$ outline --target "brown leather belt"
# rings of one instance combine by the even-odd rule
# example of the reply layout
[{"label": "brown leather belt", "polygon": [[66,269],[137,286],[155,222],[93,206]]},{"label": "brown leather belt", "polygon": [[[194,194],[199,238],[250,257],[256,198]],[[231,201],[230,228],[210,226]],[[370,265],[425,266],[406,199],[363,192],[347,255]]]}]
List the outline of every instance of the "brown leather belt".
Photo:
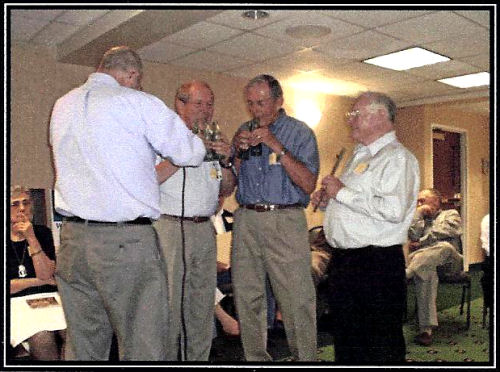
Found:
[{"label": "brown leather belt", "polygon": [[172,220],[179,221],[183,220],[184,221],[188,221],[196,223],[201,223],[209,221],[210,217],[201,216],[185,217],[170,215],[163,214],[162,217],[165,217]]},{"label": "brown leather belt", "polygon": [[128,221],[111,222],[107,221],[86,220],[76,216],[73,216],[69,217],[64,217],[64,221],[82,223],[90,224],[113,225],[120,225],[124,224],[131,225],[151,225],[152,223],[151,219],[146,217],[140,217],[134,220]]},{"label": "brown leather belt", "polygon": [[303,208],[302,204],[297,203],[295,204],[284,205],[270,204],[251,204],[241,205],[241,207],[248,209],[254,210],[258,212],[263,212],[276,210],[280,209],[297,208]]}]

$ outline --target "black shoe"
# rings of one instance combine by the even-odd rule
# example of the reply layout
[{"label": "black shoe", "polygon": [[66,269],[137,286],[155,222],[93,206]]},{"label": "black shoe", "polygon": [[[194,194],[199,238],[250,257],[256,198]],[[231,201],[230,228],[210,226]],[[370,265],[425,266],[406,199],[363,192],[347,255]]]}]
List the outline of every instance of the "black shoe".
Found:
[{"label": "black shoe", "polygon": [[415,342],[420,345],[425,346],[430,346],[432,343],[432,335],[427,332],[422,332],[422,333],[416,336],[415,338]]}]

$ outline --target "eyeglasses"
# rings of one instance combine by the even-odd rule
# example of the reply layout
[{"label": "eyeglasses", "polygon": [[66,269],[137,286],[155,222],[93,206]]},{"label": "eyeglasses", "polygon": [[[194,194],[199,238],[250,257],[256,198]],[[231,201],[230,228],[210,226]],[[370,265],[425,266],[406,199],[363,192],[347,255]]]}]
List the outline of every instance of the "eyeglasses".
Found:
[{"label": "eyeglasses", "polygon": [[21,205],[21,204],[26,207],[27,206],[31,205],[31,201],[27,199],[22,199],[24,200],[16,200],[11,202],[11,207],[15,208],[19,208]]},{"label": "eyeglasses", "polygon": [[347,112],[345,115],[345,117],[349,120],[354,119],[360,115],[360,110],[354,110],[350,112]]},{"label": "eyeglasses", "polygon": [[257,106],[262,107],[266,104],[265,103],[269,101],[270,100],[274,100],[274,98],[272,97],[268,97],[260,100],[256,101],[247,100],[247,106],[250,107],[257,105]]}]

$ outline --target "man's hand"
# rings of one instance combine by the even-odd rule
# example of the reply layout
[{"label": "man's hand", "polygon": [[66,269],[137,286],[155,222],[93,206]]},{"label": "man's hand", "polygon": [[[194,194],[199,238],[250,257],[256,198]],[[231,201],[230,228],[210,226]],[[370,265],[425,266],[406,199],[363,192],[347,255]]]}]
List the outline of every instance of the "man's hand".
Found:
[{"label": "man's hand", "polygon": [[410,253],[415,251],[419,249],[420,247],[420,243],[417,241],[411,241],[409,244],[409,251]]},{"label": "man's hand", "polygon": [[261,143],[263,143],[273,150],[275,152],[279,152],[281,149],[281,145],[269,128],[269,126],[265,126],[257,128],[250,133],[250,145],[255,146]]},{"label": "man's hand", "polygon": [[236,133],[233,139],[233,144],[236,150],[240,150],[243,151],[247,150],[250,146],[251,138],[251,132],[246,130],[241,130]]},{"label": "man's hand", "polygon": [[325,192],[323,189],[322,189],[315,191],[311,196],[311,205],[315,208],[325,209],[328,204],[329,199],[326,197]]},{"label": "man's hand", "polygon": [[429,217],[434,215],[436,211],[436,209],[431,206],[427,204],[420,205],[422,206],[417,207],[417,212],[423,217]]},{"label": "man's hand", "polygon": [[222,134],[221,133],[221,137],[219,141],[209,142],[207,144],[208,148],[215,151],[217,154],[224,155],[225,159],[229,159],[231,156],[231,145],[227,139],[227,137]]},{"label": "man's hand", "polygon": [[218,261],[216,262],[217,266],[217,273],[220,273],[228,270],[229,266],[226,264]]},{"label": "man's hand", "polygon": [[337,177],[330,175],[329,175],[324,178],[323,179],[321,183],[322,187],[325,191],[325,197],[328,199],[332,198],[336,198],[337,194],[340,189],[344,187],[344,185]]}]

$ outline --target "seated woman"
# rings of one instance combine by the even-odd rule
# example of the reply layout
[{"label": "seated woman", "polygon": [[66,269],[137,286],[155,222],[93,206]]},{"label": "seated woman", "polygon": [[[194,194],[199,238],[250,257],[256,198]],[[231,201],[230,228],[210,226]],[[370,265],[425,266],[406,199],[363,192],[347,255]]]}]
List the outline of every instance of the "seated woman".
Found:
[{"label": "seated woman", "polygon": [[[27,300],[39,297],[41,293],[54,294],[54,298],[58,298],[56,283],[54,278],[55,262],[55,250],[51,230],[44,226],[32,224],[31,196],[28,189],[19,186],[11,187],[10,228],[10,239],[7,244],[7,270],[10,283],[11,311],[11,344],[14,348],[22,342],[27,341],[31,358],[35,360],[60,360],[62,355],[58,343],[64,345],[64,330],[66,326],[61,305],[51,310],[50,317],[41,316],[46,309],[32,309],[29,305]],[[37,324],[32,324],[35,318]],[[51,324],[42,324],[46,322]]]}]

